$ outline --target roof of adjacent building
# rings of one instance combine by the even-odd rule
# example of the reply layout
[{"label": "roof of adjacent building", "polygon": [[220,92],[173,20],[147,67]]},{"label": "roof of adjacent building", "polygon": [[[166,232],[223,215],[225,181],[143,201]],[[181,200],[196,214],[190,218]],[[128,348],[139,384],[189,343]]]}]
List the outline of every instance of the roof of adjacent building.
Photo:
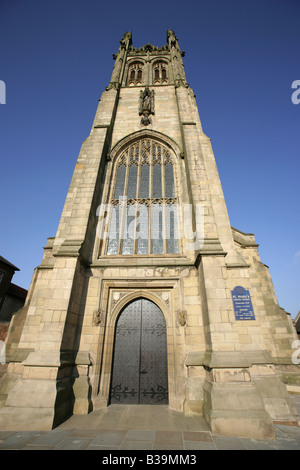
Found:
[{"label": "roof of adjacent building", "polygon": [[0,257],[0,262],[1,262],[11,267],[16,271],[19,271],[19,268],[18,268],[7,260],[1,256]]}]

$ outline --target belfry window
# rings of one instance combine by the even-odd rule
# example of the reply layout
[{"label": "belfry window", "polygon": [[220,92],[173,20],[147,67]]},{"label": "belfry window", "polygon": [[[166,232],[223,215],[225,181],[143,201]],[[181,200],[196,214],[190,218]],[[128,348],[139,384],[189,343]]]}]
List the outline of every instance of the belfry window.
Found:
[{"label": "belfry window", "polygon": [[129,66],[128,75],[128,83],[127,83],[129,86],[142,85],[143,65],[143,64],[139,62],[135,62],[137,63],[134,63]]},{"label": "belfry window", "polygon": [[153,75],[153,80],[154,84],[166,84],[168,83],[167,76],[167,63],[162,61],[163,62],[156,62],[153,67],[154,77]]},{"label": "belfry window", "polygon": [[104,252],[108,255],[144,255],[155,254],[159,255],[179,253],[178,232],[177,222],[178,214],[177,201],[175,190],[173,158],[169,149],[159,142],[151,139],[143,139],[132,144],[125,149],[118,158],[115,165],[114,185],[112,188],[109,202],[108,235]]}]

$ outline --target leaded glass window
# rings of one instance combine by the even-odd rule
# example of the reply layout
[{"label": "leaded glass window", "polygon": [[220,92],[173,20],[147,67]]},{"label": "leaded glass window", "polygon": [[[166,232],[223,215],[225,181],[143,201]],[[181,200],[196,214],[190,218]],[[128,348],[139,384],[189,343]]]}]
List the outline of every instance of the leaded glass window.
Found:
[{"label": "leaded glass window", "polygon": [[149,186],[150,180],[149,182],[150,176],[150,171],[149,164],[144,163],[140,168],[140,187],[139,194],[140,198],[149,198]]},{"label": "leaded glass window", "polygon": [[163,62],[156,62],[153,67],[154,75],[154,85],[159,84],[166,84],[168,83],[167,76],[167,68],[168,64],[166,62],[162,61]]},{"label": "leaded glass window", "polygon": [[128,168],[128,179],[127,196],[129,199],[134,198],[135,200],[136,196],[137,184],[137,179],[138,167],[135,163]]},{"label": "leaded glass window", "polygon": [[123,163],[119,168],[118,170],[115,188],[114,195],[114,199],[118,199],[123,196],[124,191],[124,187],[126,171],[126,167]]},{"label": "leaded glass window", "polygon": [[143,64],[139,62],[135,62],[129,66],[128,75],[128,83],[126,83],[130,86],[141,85],[142,83],[142,76]]},{"label": "leaded glass window", "polygon": [[162,172],[161,165],[157,163],[153,165],[152,170],[152,197],[155,198],[162,198],[162,175],[161,177]]},{"label": "leaded glass window", "polygon": [[149,138],[140,140],[127,147],[118,157],[115,164],[114,187],[112,188],[109,202],[110,212],[109,218],[108,239],[106,243],[106,254],[111,255],[142,255],[155,254],[159,255],[179,253],[177,200],[176,196],[174,176],[174,159],[169,149],[161,143]]}]

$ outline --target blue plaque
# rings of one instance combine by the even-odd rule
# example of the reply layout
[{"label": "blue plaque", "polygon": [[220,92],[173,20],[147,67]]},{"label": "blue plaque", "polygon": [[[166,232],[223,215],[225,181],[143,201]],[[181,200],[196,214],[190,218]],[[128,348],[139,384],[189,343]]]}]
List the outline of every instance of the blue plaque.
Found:
[{"label": "blue plaque", "polygon": [[251,299],[249,291],[240,286],[237,286],[231,291],[233,303],[235,316],[236,320],[255,320],[255,316],[254,313]]}]

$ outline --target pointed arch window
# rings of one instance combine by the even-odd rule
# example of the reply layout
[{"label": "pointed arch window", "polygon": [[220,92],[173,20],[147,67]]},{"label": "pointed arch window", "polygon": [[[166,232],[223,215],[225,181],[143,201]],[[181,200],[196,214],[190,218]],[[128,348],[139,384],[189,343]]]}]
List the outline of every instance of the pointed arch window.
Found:
[{"label": "pointed arch window", "polygon": [[109,202],[110,212],[109,217],[108,238],[104,247],[104,254],[111,255],[148,255],[153,254],[162,255],[179,253],[178,226],[178,214],[174,175],[174,158],[169,149],[161,143],[149,138],[140,140],[127,147],[118,158],[115,165],[114,183]]},{"label": "pointed arch window", "polygon": [[167,73],[167,69],[168,65],[166,62],[162,61],[160,62],[155,62],[153,66],[153,78],[154,84],[167,84],[168,82]]},{"label": "pointed arch window", "polygon": [[142,85],[143,68],[143,64],[140,62],[134,62],[129,66],[128,73],[128,79],[127,84],[130,86]]}]

